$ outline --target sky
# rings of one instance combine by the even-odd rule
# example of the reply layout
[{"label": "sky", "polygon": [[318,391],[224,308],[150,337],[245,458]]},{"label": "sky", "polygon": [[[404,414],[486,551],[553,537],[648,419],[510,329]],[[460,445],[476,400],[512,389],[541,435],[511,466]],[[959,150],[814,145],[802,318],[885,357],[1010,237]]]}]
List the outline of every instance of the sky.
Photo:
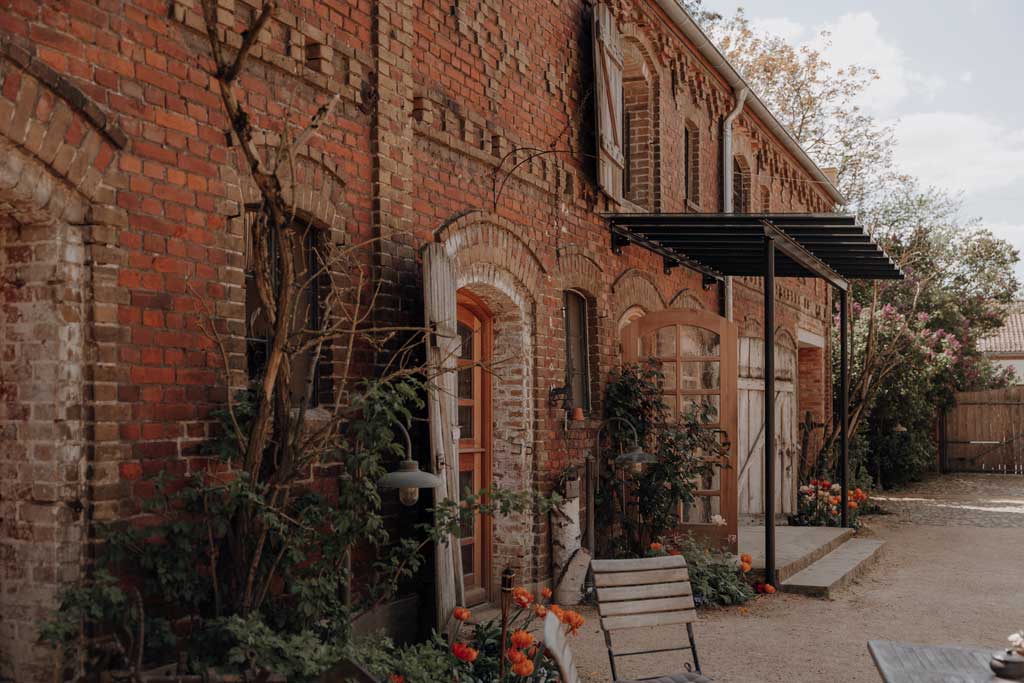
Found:
[{"label": "sky", "polygon": [[[896,157],[901,169],[918,177],[924,183],[963,193],[965,217],[980,217],[983,225],[1024,252],[1024,58],[1020,57],[1024,40],[1024,0],[745,0],[703,0],[706,8],[729,15],[741,5],[757,27],[785,37],[792,43],[822,47],[821,30],[829,31],[831,44],[824,51],[833,66],[855,63],[877,69],[880,77],[864,96],[863,107],[878,119],[895,125],[898,143]],[[1017,267],[1018,278],[1024,281],[1024,260]]]}]

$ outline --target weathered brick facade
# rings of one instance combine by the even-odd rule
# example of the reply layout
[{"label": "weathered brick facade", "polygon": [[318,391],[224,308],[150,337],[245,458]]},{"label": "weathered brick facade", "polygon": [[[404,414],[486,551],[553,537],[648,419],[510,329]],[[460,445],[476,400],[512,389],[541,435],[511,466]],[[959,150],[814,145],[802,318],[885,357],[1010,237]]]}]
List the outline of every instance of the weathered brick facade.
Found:
[{"label": "weathered brick facade", "polygon": [[[255,192],[225,134],[226,127],[196,0],[0,0],[0,436],[0,653],[17,681],[49,679],[52,655],[35,643],[39,619],[52,607],[59,584],[76,576],[86,556],[89,522],[140,515],[150,476],[164,469],[180,474],[195,466],[197,444],[209,435],[208,415],[227,392],[219,357],[197,324],[198,297],[208,299],[231,337],[232,372],[244,371],[243,211]],[[384,285],[378,315],[386,319],[421,320],[419,246],[428,241],[442,241],[457,264],[458,284],[479,296],[495,313],[496,353],[511,357],[495,384],[494,478],[503,486],[548,488],[554,471],[581,460],[600,418],[601,381],[617,363],[619,322],[625,312],[690,306],[720,311],[722,293],[682,267],[664,275],[661,259],[634,246],[614,256],[601,212],[617,210],[595,187],[590,11],[585,0],[285,0],[250,60],[237,88],[265,136],[259,144],[274,148],[281,118],[307,119],[331,94],[342,93],[336,116],[298,155],[293,203],[337,241],[380,237],[373,259]],[[721,121],[734,105],[732,92],[652,1],[614,0],[613,7],[649,104],[635,121],[649,131],[650,145],[634,154],[637,203],[666,212],[721,210]],[[753,115],[744,112],[735,124],[734,155],[744,159],[752,208],[800,212],[830,210],[831,198]],[[586,422],[564,432],[562,410],[548,407],[548,390],[565,382],[562,290],[583,292],[589,302],[594,407]],[[551,577],[547,519],[510,519],[495,524],[494,567],[514,566],[527,584]],[[782,280],[778,288],[780,328],[798,339],[800,329],[827,339],[831,307],[826,285],[816,281]],[[828,415],[828,348],[800,372],[801,409]],[[734,314],[743,334],[760,334],[760,281],[736,280]],[[234,37],[252,18],[257,0],[219,0],[219,18]],[[684,139],[688,127],[698,148],[699,183],[687,202]]]}]

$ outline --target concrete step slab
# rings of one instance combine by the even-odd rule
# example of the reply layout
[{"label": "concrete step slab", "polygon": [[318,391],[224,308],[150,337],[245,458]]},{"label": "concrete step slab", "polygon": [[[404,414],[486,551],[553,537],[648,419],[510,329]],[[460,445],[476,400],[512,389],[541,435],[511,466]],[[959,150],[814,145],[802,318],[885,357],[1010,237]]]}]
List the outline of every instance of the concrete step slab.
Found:
[{"label": "concrete step slab", "polygon": [[878,557],[885,541],[871,539],[850,539],[823,557],[781,583],[781,589],[787,592],[798,593],[817,597],[830,598],[833,592],[847,585],[868,568]]},{"label": "concrete step slab", "polygon": [[[776,558],[776,582],[783,582],[834,550],[853,536],[855,532],[849,528],[777,526],[775,530]],[[753,526],[739,528],[739,553],[748,553],[753,557],[751,579],[761,581],[766,579],[765,567],[764,534],[765,530],[763,526]]]}]

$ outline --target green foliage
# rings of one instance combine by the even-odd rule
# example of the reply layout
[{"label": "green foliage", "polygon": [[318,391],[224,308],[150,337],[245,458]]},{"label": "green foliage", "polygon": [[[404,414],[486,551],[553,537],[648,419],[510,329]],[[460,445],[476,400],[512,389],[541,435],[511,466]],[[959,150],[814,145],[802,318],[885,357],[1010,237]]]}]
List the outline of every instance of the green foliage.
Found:
[{"label": "green foliage", "polygon": [[[731,606],[741,604],[753,598],[754,592],[734,558],[715,549],[690,534],[671,541],[673,547],[685,557],[695,602],[699,606]],[[667,552],[662,548],[658,550],[650,550],[649,555],[663,555]]]},{"label": "green foliage", "polygon": [[[596,501],[598,522],[606,528],[620,527],[624,535],[607,534],[601,553],[613,556],[641,556],[652,539],[663,536],[678,525],[678,504],[701,506],[694,493],[700,486],[709,486],[715,470],[725,465],[727,452],[721,443],[719,430],[704,426],[716,420],[708,404],[695,406],[674,420],[668,405],[663,401],[661,388],[664,376],[657,361],[651,360],[613,370],[606,392],[606,416],[609,420],[609,443],[599,464],[600,488]],[[622,451],[634,446],[633,433],[622,421],[626,421],[635,426],[642,446],[656,456],[655,462],[646,465],[639,471],[623,471],[615,466],[614,459]],[[626,482],[627,500],[622,499],[623,478]]]}]

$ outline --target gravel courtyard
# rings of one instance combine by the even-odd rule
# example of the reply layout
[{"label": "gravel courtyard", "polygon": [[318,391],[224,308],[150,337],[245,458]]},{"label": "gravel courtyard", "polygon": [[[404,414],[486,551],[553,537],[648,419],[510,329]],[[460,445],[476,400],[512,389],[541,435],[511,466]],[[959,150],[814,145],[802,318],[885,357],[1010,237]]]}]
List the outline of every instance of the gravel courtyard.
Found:
[{"label": "gravel courtyard", "polygon": [[[880,502],[894,514],[869,517],[865,534],[888,541],[877,564],[852,585],[829,601],[782,594],[759,598],[742,608],[705,611],[695,629],[703,671],[720,683],[774,682],[799,683],[874,682],[880,681],[865,645],[869,639],[888,639],[912,642],[1000,647],[1011,630],[1024,629],[1024,477],[987,475],[950,475],[933,478],[897,494],[879,496]],[[572,644],[584,681],[610,682],[607,658],[595,610],[586,609],[587,624]],[[682,658],[662,654],[636,659],[637,668],[619,672],[620,676],[650,676],[681,669]],[[665,646],[669,633],[637,632],[634,637],[638,649]]]}]

